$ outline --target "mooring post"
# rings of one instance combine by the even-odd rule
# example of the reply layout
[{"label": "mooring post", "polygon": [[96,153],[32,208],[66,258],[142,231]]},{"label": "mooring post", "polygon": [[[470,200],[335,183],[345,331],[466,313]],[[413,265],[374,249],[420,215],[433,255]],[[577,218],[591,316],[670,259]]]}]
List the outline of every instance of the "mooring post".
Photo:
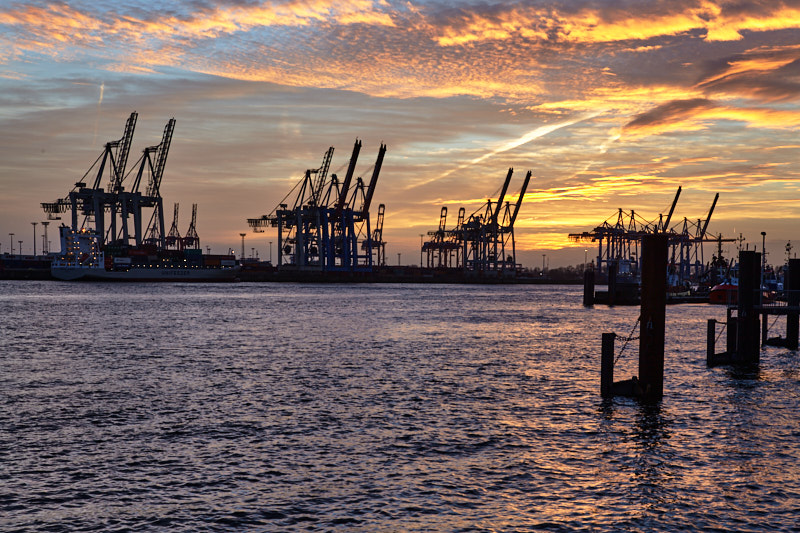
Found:
[{"label": "mooring post", "polygon": [[726,350],[728,354],[735,354],[737,349],[737,344],[738,318],[732,316],[732,309],[728,306],[726,313],[727,318],[726,327],[727,331],[726,338]]},{"label": "mooring post", "polygon": [[788,270],[785,281],[784,287],[787,292],[787,303],[791,311],[787,314],[786,333],[786,347],[791,350],[797,350],[800,333],[800,314],[797,310],[800,305],[800,259],[789,259]]},{"label": "mooring post", "polygon": [[760,357],[760,344],[759,315],[754,308],[759,300],[761,272],[761,254],[750,250],[741,250],[739,254],[738,318],[737,347],[734,362],[749,364],[758,364]]},{"label": "mooring post", "polygon": [[618,265],[616,261],[612,261],[608,263],[608,305],[614,305],[616,297],[617,285],[617,279]]},{"label": "mooring post", "polygon": [[643,235],[642,242],[641,310],[639,357],[639,382],[645,399],[658,402],[663,396],[665,328],[667,279],[668,235],[663,233]]},{"label": "mooring post", "polygon": [[715,354],[716,336],[716,327],[717,321],[714,319],[709,319],[707,325],[707,366],[710,367],[714,365]]},{"label": "mooring post", "polygon": [[583,306],[590,307],[594,305],[595,295],[595,276],[594,269],[587,269],[584,273],[584,285]]},{"label": "mooring post", "polygon": [[601,397],[606,398],[613,397],[614,359],[615,340],[616,334],[612,332],[602,334],[601,357]]}]

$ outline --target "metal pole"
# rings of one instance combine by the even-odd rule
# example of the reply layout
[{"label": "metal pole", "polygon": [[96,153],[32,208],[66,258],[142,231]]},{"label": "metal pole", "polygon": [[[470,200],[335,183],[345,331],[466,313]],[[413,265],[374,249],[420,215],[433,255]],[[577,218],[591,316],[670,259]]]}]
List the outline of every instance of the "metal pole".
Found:
[{"label": "metal pole", "polygon": [[272,264],[272,246],[273,242],[271,241],[269,242],[270,256],[269,254],[270,260],[270,264]]},{"label": "metal pole", "polygon": [[244,260],[245,258],[245,239],[246,233],[240,233],[240,235],[242,239],[242,246],[240,260]]},{"label": "metal pole", "polygon": [[37,222],[32,222],[34,234],[33,232],[33,255],[36,256],[36,228]]},{"label": "metal pole", "polygon": [[10,247],[11,249],[11,255],[15,254],[14,253],[13,242],[14,233],[9,233],[11,245]]},{"label": "metal pole", "polygon": [[423,266],[423,234],[420,234],[420,268],[424,267]]}]

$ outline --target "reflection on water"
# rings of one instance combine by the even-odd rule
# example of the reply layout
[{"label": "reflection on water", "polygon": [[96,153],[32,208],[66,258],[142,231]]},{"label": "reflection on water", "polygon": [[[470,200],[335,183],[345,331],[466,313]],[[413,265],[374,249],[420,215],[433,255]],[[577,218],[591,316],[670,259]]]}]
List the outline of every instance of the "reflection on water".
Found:
[{"label": "reflection on water", "polygon": [[[602,400],[599,395],[600,332],[628,333],[639,311],[634,308],[582,308],[581,287],[497,287],[267,284],[189,285],[22,283],[0,282],[1,373],[0,378],[0,530],[117,530],[504,531],[792,530],[800,491],[797,353],[766,348],[759,369],[705,368],[705,320],[722,317],[724,310],[709,305],[668,307],[664,401],[646,406],[630,399]],[[620,377],[636,374],[636,349],[619,358]]]}]

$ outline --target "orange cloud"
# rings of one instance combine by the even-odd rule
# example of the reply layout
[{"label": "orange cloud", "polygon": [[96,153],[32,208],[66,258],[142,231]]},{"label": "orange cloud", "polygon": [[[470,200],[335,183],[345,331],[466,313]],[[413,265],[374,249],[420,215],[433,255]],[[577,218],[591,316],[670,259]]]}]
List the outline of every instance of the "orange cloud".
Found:
[{"label": "orange cloud", "polygon": [[629,139],[675,131],[696,131],[706,129],[710,123],[721,120],[744,121],[748,127],[758,127],[784,129],[797,127],[800,123],[800,111],[749,107],[741,108],[719,105],[707,99],[697,98],[689,100],[681,100],[669,102],[640,115],[625,125],[622,130],[622,138]]},{"label": "orange cloud", "polygon": [[455,46],[480,41],[503,40],[515,37],[531,40],[577,43],[601,43],[636,40],[648,40],[656,37],[678,35],[698,30],[705,31],[705,39],[709,41],[740,40],[744,31],[766,31],[800,27],[800,9],[779,4],[761,9],[767,12],[725,9],[725,3],[705,0],[689,7],[679,2],[664,5],[675,6],[673,11],[635,11],[623,9],[602,9],[586,7],[570,13],[564,9],[532,7],[528,8],[513,8],[501,13],[492,12],[482,13],[476,12],[454,17],[446,24],[437,28],[431,27],[437,42],[443,46]]}]

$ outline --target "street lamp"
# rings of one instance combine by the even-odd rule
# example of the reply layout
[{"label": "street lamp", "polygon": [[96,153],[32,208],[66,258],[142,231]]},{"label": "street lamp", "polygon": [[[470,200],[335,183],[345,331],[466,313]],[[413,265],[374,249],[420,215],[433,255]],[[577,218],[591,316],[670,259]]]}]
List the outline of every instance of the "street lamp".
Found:
[{"label": "street lamp", "polygon": [[9,233],[11,245],[11,255],[15,254],[14,253],[13,242],[14,233]]},{"label": "street lamp", "polygon": [[33,255],[36,256],[36,228],[37,222],[32,222],[34,232],[33,239]]},{"label": "street lamp", "polygon": [[423,234],[420,234],[420,268],[424,267],[423,266]]},{"label": "street lamp", "polygon": [[41,223],[44,229],[43,241],[42,250],[45,255],[49,253],[49,243],[47,235],[47,230],[49,223],[49,221],[42,221]]},{"label": "street lamp", "polygon": [[271,265],[272,263],[272,246],[273,242],[271,240],[269,243],[269,251],[270,249],[269,255],[269,259]]},{"label": "street lamp", "polygon": [[401,262],[401,253],[397,253],[398,259],[398,266],[400,266]]}]

